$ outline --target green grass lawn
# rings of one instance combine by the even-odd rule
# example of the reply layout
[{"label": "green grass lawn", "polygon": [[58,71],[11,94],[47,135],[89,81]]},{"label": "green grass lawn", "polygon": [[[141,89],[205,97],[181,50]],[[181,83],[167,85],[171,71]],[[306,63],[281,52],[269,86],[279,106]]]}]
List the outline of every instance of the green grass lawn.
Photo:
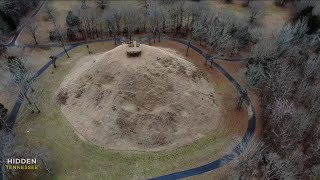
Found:
[{"label": "green grass lawn", "polygon": [[[64,78],[74,66],[79,58],[88,55],[85,46],[79,46],[70,52],[71,58],[64,57],[57,62],[57,69],[50,68],[37,80],[43,85],[44,91],[43,102],[39,105],[41,109],[41,114],[31,114],[22,119],[18,120],[14,129],[18,137],[24,139],[29,145],[37,147],[43,147],[47,149],[52,160],[53,170],[53,175],[50,179],[136,179],[143,179],[193,167],[205,164],[217,158],[223,154],[225,149],[230,145],[231,137],[226,130],[216,130],[209,134],[205,137],[191,144],[172,150],[157,152],[146,152],[124,151],[107,150],[90,144],[82,140],[77,136],[72,127],[61,112],[59,107],[55,104],[53,99],[55,92]],[[106,51],[114,47],[113,42],[109,43],[97,43],[94,45],[90,45],[95,53]],[[226,87],[220,86],[219,88],[223,89]]]}]

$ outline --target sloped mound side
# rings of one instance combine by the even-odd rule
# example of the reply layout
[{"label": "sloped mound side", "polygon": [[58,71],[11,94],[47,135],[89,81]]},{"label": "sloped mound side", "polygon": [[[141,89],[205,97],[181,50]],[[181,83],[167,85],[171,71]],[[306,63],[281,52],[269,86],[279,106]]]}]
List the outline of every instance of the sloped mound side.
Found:
[{"label": "sloped mound side", "polygon": [[60,106],[63,113],[79,135],[88,141],[96,145],[111,149],[124,150],[156,151],[180,146],[191,142],[202,137],[217,126],[217,122],[220,117],[220,112],[215,95],[213,85],[207,80],[206,73],[201,72],[192,64],[173,52],[164,49],[142,45],[142,57],[127,57],[125,45],[121,45],[110,51],[98,56],[90,56],[82,59],[62,83],[56,94],[55,99]]}]

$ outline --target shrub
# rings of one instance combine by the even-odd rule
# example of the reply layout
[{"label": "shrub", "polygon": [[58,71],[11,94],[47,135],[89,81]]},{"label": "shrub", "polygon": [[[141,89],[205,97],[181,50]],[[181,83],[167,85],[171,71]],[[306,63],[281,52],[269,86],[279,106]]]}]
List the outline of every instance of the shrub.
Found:
[{"label": "shrub", "polygon": [[5,108],[3,104],[0,103],[0,129],[3,127],[5,119],[7,116],[8,109]]},{"label": "shrub", "polygon": [[62,41],[62,38],[60,34],[59,30],[55,29],[54,31],[50,31],[49,34],[49,39],[52,41]]},{"label": "shrub", "polygon": [[68,28],[67,31],[67,37],[69,41],[73,41],[77,40],[76,31],[72,28]]}]

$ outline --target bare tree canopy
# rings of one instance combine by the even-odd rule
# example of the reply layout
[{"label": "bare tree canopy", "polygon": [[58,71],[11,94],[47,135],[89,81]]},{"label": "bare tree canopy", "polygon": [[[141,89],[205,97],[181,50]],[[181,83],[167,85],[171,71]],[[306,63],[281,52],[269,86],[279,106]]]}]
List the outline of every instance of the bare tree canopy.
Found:
[{"label": "bare tree canopy", "polygon": [[96,0],[97,7],[103,10],[107,8],[108,7],[110,3],[109,0]]},{"label": "bare tree canopy", "polygon": [[47,177],[51,175],[51,168],[52,168],[50,156],[47,150],[41,147],[35,148],[34,148],[30,146],[25,142],[17,138],[12,132],[1,130],[0,133],[0,139],[1,139],[0,143],[1,147],[0,156],[1,169],[2,179],[12,179],[21,177],[25,172],[17,170],[9,170],[5,168],[5,166],[7,159],[12,158],[35,158],[37,161],[37,166],[39,166],[39,170],[32,172],[33,171],[28,172],[34,174],[32,175],[38,178],[42,178]]},{"label": "bare tree canopy", "polygon": [[22,19],[22,22],[25,27],[25,28],[32,37],[34,40],[36,45],[37,44],[38,44],[37,38],[36,33],[37,35],[38,26],[37,24],[33,18],[26,18]]},{"label": "bare tree canopy", "polygon": [[2,129],[5,124],[6,119],[8,111],[8,109],[4,107],[4,105],[0,103],[0,129]]},{"label": "bare tree canopy", "polygon": [[[34,91],[33,84],[33,77],[34,73],[33,69],[28,60],[24,57],[9,56],[2,64],[1,66],[2,70],[1,79],[10,83],[15,87],[16,87],[17,91],[18,97],[21,102],[25,99],[26,101],[26,106],[28,110],[30,110],[31,113],[36,112],[40,113],[40,109],[38,108],[37,101],[38,96],[33,96],[32,93]],[[8,77],[6,73],[3,72],[9,72],[10,74]]]},{"label": "bare tree canopy", "polygon": [[281,28],[272,38],[268,37],[263,37],[252,48],[247,61],[247,78],[249,82],[249,87],[260,93],[263,110],[263,115],[264,125],[262,138],[267,147],[259,166],[250,171],[250,176],[261,177],[264,179],[298,179],[319,178],[319,174],[309,173],[318,167],[319,161],[318,148],[319,140],[319,123],[318,118],[320,114],[319,84],[317,80],[320,76],[318,69],[320,68],[318,49],[313,47],[317,43],[318,33],[307,35],[308,29],[308,21],[305,17],[294,22],[288,23]]},{"label": "bare tree canopy", "polygon": [[1,0],[0,3],[0,30],[3,34],[7,34],[16,29],[19,24],[21,18],[25,15],[32,9],[36,7],[38,3],[38,1],[23,0]]}]

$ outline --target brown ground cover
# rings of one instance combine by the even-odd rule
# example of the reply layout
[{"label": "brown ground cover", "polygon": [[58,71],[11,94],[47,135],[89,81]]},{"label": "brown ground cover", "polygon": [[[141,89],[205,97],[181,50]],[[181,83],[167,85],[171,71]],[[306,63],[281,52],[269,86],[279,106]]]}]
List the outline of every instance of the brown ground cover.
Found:
[{"label": "brown ground cover", "polygon": [[62,112],[71,123],[80,136],[94,144],[111,149],[153,151],[182,146],[200,138],[217,127],[217,123],[220,118],[219,98],[215,96],[214,85],[209,81],[207,73],[199,69],[193,64],[187,61],[171,50],[142,45],[142,56],[127,58],[124,44],[106,53],[83,58],[75,67],[62,83],[56,95],[56,100],[61,106]]}]

